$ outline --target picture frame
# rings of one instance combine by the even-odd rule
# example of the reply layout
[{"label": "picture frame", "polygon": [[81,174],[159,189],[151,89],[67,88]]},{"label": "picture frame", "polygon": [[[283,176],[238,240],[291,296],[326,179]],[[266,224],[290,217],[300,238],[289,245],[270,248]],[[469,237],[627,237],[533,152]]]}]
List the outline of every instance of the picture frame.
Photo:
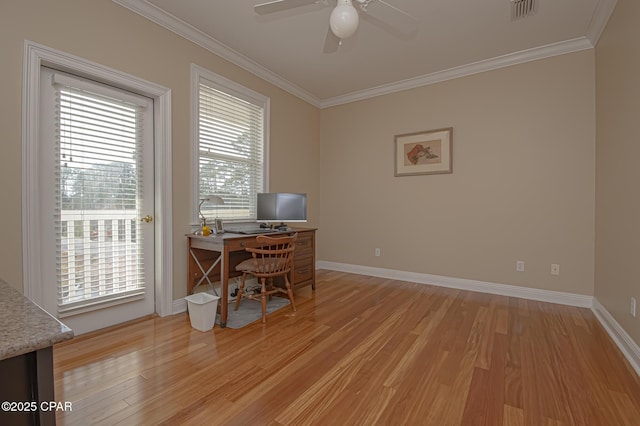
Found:
[{"label": "picture frame", "polygon": [[214,231],[215,229],[215,234],[224,234],[223,221],[222,219],[215,219],[215,224]]},{"label": "picture frame", "polygon": [[394,137],[395,163],[394,176],[398,177],[403,176],[428,175],[431,174],[448,174],[452,173],[453,147],[453,127],[397,135]]}]

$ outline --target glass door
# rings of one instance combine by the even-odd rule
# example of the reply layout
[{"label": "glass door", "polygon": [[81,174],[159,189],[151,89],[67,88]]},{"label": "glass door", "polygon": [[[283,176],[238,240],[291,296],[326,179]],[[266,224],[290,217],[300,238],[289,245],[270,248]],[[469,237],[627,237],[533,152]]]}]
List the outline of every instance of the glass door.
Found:
[{"label": "glass door", "polygon": [[42,129],[41,184],[49,189],[42,194],[41,230],[46,230],[42,245],[43,277],[55,277],[55,283],[43,283],[44,308],[67,324],[78,334],[143,316],[154,312],[153,142],[153,100],[54,70],[43,70],[41,85],[43,104],[41,110]]}]

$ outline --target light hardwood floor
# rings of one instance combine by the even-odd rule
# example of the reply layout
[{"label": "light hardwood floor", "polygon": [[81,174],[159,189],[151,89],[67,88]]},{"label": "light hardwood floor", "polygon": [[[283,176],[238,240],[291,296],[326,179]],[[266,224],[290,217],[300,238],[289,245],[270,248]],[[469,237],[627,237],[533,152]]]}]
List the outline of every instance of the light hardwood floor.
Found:
[{"label": "light hardwood floor", "polygon": [[337,425],[348,424],[371,425],[640,425],[640,380],[593,316],[591,310],[329,271],[318,271],[316,294],[307,287],[296,292],[297,313],[286,308],[269,315],[266,326],[258,322],[239,330],[215,328],[205,333],[191,329],[187,314],[147,319],[92,334],[55,347],[54,358],[56,400],[73,402],[73,412],[58,413],[58,423],[68,425],[110,424],[277,425],[302,424]]}]

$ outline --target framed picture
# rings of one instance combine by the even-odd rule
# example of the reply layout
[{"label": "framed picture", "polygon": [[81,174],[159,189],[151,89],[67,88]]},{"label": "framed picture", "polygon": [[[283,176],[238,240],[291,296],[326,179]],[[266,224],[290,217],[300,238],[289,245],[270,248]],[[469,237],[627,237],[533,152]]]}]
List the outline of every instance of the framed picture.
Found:
[{"label": "framed picture", "polygon": [[215,219],[215,234],[223,234],[224,232],[223,223],[222,219]]},{"label": "framed picture", "polygon": [[395,176],[407,176],[429,174],[441,174],[452,173],[452,156],[453,152],[452,147],[453,142],[452,137],[453,127],[398,135],[395,136]]}]

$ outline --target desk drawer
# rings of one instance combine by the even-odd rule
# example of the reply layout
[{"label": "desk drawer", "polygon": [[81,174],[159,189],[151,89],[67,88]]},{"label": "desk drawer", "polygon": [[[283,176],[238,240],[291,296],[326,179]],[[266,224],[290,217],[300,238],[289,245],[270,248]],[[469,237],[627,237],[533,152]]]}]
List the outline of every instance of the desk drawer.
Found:
[{"label": "desk drawer", "polygon": [[293,276],[292,278],[294,286],[305,281],[310,280],[313,278],[314,267],[312,258],[299,259],[301,260],[296,259],[294,262],[293,272]]},{"label": "desk drawer", "polygon": [[223,249],[223,245],[222,241],[212,238],[206,239],[208,238],[191,238],[191,248],[221,252]]},{"label": "desk drawer", "polygon": [[313,243],[313,233],[299,233],[298,236],[294,253],[296,259],[305,257],[309,257],[313,255],[314,250]]},{"label": "desk drawer", "polygon": [[247,247],[256,247],[258,246],[256,242],[255,236],[250,236],[252,237],[236,238],[226,240],[225,244],[227,245],[230,251],[234,251],[243,250]]}]

